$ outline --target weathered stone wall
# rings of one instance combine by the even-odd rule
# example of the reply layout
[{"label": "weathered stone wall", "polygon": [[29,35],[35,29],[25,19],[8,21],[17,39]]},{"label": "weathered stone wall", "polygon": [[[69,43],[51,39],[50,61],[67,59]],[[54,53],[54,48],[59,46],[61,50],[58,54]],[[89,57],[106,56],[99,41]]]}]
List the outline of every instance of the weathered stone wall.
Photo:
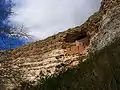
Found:
[{"label": "weathered stone wall", "polygon": [[82,45],[78,46],[70,46],[72,47],[65,49],[67,50],[67,54],[70,55],[79,54],[80,55],[81,53],[81,56],[84,52],[86,47],[85,47]]},{"label": "weathered stone wall", "polygon": [[68,55],[72,55],[77,54],[82,55],[86,52],[88,45],[89,47],[90,42],[89,38],[84,38],[80,40],[76,40],[74,43],[75,45],[68,48],[66,48],[66,52]]}]

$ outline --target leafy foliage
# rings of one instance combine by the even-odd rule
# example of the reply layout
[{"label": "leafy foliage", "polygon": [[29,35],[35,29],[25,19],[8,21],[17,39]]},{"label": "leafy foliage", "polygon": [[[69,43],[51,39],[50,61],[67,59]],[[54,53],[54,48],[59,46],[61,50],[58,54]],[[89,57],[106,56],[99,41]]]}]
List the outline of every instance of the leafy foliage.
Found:
[{"label": "leafy foliage", "polygon": [[12,9],[15,5],[12,0],[0,0],[0,49],[9,49],[14,48],[23,44],[27,42],[26,41],[25,38],[26,40],[27,35],[24,31],[25,29],[24,27],[19,25],[17,26],[11,24],[9,20],[8,20],[10,16],[14,14],[12,11]]}]

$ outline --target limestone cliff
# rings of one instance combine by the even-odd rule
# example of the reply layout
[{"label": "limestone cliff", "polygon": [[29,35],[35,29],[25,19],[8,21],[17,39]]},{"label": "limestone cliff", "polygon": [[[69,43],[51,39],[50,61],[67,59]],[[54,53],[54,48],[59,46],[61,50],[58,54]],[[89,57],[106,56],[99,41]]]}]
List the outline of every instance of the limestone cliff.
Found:
[{"label": "limestone cliff", "polygon": [[[14,87],[18,87],[21,90],[119,90],[120,88],[120,78],[119,80],[120,68],[120,32],[120,0],[102,0],[100,10],[93,15],[82,25],[65,31],[66,32],[61,32],[56,35],[51,36],[44,40],[38,41],[34,43],[17,48],[12,50],[6,51],[1,51],[0,53],[1,57],[0,58],[0,90],[8,90]],[[80,41],[86,38],[87,38],[87,48],[86,46],[84,50],[83,48],[83,53],[77,53],[77,46],[81,47],[82,43],[81,45],[76,44],[78,45],[75,46],[75,41]],[[76,47],[71,51],[75,52],[71,54],[68,53],[67,48],[72,48],[70,47]],[[49,77],[46,79],[44,78],[44,82],[38,82],[39,79],[45,77]]]}]

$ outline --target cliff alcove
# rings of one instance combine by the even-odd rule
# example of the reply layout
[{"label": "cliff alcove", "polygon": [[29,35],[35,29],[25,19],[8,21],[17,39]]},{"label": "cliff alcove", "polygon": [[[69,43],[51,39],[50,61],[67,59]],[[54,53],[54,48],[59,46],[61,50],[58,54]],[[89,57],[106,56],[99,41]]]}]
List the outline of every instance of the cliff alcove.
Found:
[{"label": "cliff alcove", "polygon": [[[0,89],[2,90],[4,86],[6,90],[12,89],[10,88],[16,87],[20,89],[21,90],[119,90],[120,88],[120,78],[119,80],[120,72],[120,17],[120,1],[118,0],[102,0],[101,6],[100,10],[90,17],[85,23],[80,26],[73,28],[70,29],[64,32],[61,32],[44,40],[42,40],[32,43],[33,44],[23,46],[12,50],[6,51],[1,51],[0,70],[0,76],[0,80],[5,82],[0,86]],[[67,52],[70,54],[75,54],[73,55],[66,55],[65,52],[66,49],[71,49],[71,50]],[[83,51],[87,48],[88,51],[83,54]],[[36,82],[36,84],[31,84],[32,81]],[[81,48],[82,49],[78,49],[76,48]],[[82,56],[78,54],[82,54]],[[40,76],[42,75],[43,77]]]}]

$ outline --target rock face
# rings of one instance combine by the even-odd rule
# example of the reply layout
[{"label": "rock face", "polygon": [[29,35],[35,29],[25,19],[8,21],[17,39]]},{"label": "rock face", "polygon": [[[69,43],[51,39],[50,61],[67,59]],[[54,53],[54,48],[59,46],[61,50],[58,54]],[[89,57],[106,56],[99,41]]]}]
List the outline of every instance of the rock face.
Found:
[{"label": "rock face", "polygon": [[[65,50],[63,49],[56,49],[54,50],[53,50],[49,52],[44,53],[42,56],[38,55],[33,55],[26,57],[19,57],[15,59],[9,58],[10,59],[6,59],[4,58],[2,62],[1,60],[0,71],[0,76],[4,82],[5,85],[6,83],[6,87],[9,88],[18,87],[22,82],[29,81],[37,81],[42,76],[49,76],[53,74],[57,73],[61,71],[63,67],[66,68],[71,66],[71,67],[76,65],[80,62],[76,59],[80,57],[78,55],[70,56],[66,56],[65,54]],[[1,85],[3,83],[2,81]],[[7,87],[8,86],[10,87]]]},{"label": "rock face", "polygon": [[[68,30],[64,32],[61,32],[44,40],[40,41],[11,50],[7,51],[1,51],[0,54],[1,55],[0,60],[0,90],[8,90],[14,87],[20,87],[23,82],[35,81],[39,80],[40,77],[47,76],[56,75],[56,77],[53,77],[44,83],[42,87],[41,86],[36,88],[32,86],[33,90],[119,90],[120,88],[120,81],[118,77],[119,77],[120,69],[119,71],[120,63],[119,65],[120,61],[119,62],[120,56],[120,1],[118,0],[103,0],[101,4],[100,10],[93,15],[82,25]],[[79,54],[75,52],[74,54],[68,54],[68,53],[67,49],[72,46],[75,42],[76,40],[79,41],[85,39],[83,38],[87,38],[88,44],[86,49],[85,47],[85,52],[80,55]]]},{"label": "rock face", "polygon": [[[101,9],[99,13],[100,15],[101,13],[102,17],[100,21],[99,28],[97,32],[91,36],[90,43],[90,44],[87,55],[86,54],[86,59],[85,61],[81,63],[75,68],[69,69],[63,73],[49,79],[43,84],[42,85],[38,84],[37,86],[32,87],[32,90],[74,90],[120,90],[120,77],[119,79],[120,73],[120,9],[119,0],[103,0]],[[35,88],[38,87],[37,89]]]},{"label": "rock face", "polygon": [[106,13],[107,11],[120,4],[120,0],[102,0],[100,10],[101,12]]},{"label": "rock face", "polygon": [[120,5],[118,5],[116,6],[110,10],[108,11],[107,12],[103,17],[100,30],[99,31],[93,38],[91,41],[93,43],[91,43],[92,45],[90,49],[92,50],[90,51],[96,51],[100,50],[105,47],[109,45],[115,41],[116,39],[120,38]]}]

